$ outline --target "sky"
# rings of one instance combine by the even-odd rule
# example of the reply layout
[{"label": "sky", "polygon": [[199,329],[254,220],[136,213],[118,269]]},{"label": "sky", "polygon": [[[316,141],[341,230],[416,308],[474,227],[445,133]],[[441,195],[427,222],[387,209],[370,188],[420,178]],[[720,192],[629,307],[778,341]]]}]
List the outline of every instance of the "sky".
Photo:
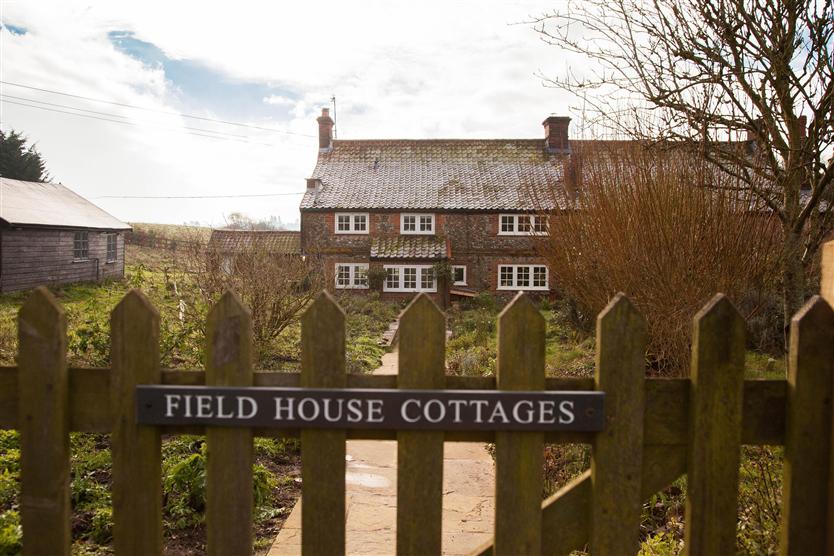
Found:
[{"label": "sky", "polygon": [[[36,143],[53,177],[124,221],[222,226],[231,212],[242,212],[254,218],[276,217],[291,227],[298,225],[298,203],[317,156],[317,117],[335,95],[337,138],[543,138],[542,120],[551,114],[576,116],[577,100],[544,85],[540,76],[583,70],[580,62],[543,43],[528,22],[566,1],[399,1],[209,2],[0,0],[0,127],[20,131]],[[135,199],[118,197],[183,197],[224,195],[237,197],[190,199]]]}]

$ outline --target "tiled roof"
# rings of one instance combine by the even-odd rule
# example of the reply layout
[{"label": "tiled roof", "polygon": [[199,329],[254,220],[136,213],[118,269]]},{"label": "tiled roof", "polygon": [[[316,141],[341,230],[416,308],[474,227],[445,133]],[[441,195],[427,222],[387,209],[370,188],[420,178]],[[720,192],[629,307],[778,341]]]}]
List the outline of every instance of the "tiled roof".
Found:
[{"label": "tiled roof", "polygon": [[278,254],[301,254],[300,231],[279,231],[273,230],[261,231],[239,230],[212,230],[209,246],[221,253],[239,253],[251,249],[265,250],[269,253]]},{"label": "tiled roof", "polygon": [[447,258],[447,246],[444,239],[433,236],[398,236],[394,237],[373,238],[371,242],[370,257],[374,259],[438,259]]},{"label": "tiled roof", "polygon": [[564,205],[561,198],[554,198],[554,191],[560,191],[564,173],[563,166],[567,156],[545,153],[543,139],[500,139],[496,140],[335,140],[331,152],[320,152],[312,177],[321,181],[321,187],[308,189],[301,202],[301,209],[522,210],[540,210]]}]

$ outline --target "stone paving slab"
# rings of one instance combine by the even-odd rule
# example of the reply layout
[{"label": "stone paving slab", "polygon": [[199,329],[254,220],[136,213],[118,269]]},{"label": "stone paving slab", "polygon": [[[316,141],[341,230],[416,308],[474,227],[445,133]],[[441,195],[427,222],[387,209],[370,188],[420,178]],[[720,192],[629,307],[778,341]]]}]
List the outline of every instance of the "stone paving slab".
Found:
[{"label": "stone paving slab", "polygon": [[[394,554],[396,543],[396,471],[397,447],[395,441],[348,441],[346,450],[346,553],[350,555],[376,556]],[[484,444],[447,442],[444,447],[443,523],[442,554],[453,556],[468,554],[492,537],[494,508],[494,468],[493,461]],[[293,509],[267,556],[296,556],[301,554],[301,501]],[[383,356],[383,365],[373,374],[397,374],[397,355],[395,351]]]}]

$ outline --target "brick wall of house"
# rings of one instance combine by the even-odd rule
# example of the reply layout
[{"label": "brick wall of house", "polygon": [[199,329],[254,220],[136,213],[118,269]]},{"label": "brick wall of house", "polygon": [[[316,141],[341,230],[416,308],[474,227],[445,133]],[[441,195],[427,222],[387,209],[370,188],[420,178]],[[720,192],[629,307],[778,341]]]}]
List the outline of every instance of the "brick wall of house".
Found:
[{"label": "brick wall of house", "polygon": [[[451,245],[451,265],[467,265],[467,287],[497,292],[497,269],[499,264],[544,264],[544,260],[536,255],[534,239],[527,236],[513,236],[499,235],[499,213],[435,213],[436,235],[449,238]],[[369,212],[369,234],[335,234],[335,212],[301,211],[301,231],[302,249],[307,253],[317,252],[321,254],[328,270],[328,287],[334,287],[334,265],[339,262],[369,262],[371,239],[376,237],[395,236],[400,235],[400,213],[392,211]],[[400,297],[409,297],[413,294],[389,293],[385,296]],[[413,261],[386,261],[387,264],[401,264],[405,262],[425,264]],[[382,267],[382,261],[374,261],[370,267]],[[552,288],[553,277],[549,276]]]}]

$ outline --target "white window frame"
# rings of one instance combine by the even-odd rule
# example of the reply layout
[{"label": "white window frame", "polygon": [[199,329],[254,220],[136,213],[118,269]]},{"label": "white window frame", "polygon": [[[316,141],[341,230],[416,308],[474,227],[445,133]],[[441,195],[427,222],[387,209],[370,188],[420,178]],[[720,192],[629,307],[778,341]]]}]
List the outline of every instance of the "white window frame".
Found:
[{"label": "white window frame", "polygon": [[[357,213],[337,212],[334,216],[334,229],[336,234],[362,234],[366,235],[369,234],[370,222],[369,213]],[[349,230],[339,230],[339,216],[347,216],[349,219]],[[365,230],[357,229],[357,217],[364,217],[365,221]]]},{"label": "white window frame", "polygon": [[[406,264],[402,265],[384,265],[383,267],[386,272],[386,278],[383,284],[383,292],[423,292],[432,293],[437,292],[437,277],[435,273],[432,280],[433,287],[425,289],[421,287],[424,272],[430,271],[434,272],[432,265],[413,265]],[[404,288],[404,279],[405,269],[416,269],[415,288]],[[395,288],[389,287],[387,273],[388,269],[395,269],[399,272],[397,278],[398,286]]]},{"label": "white window frame", "polygon": [[[505,213],[501,213],[498,217],[498,235],[524,236],[531,235],[549,235],[548,217],[545,215],[540,215],[524,213],[519,214]],[[511,219],[512,225],[512,230],[508,231],[502,230],[502,225],[505,218]],[[534,229],[536,224],[544,220],[545,231],[535,231]],[[526,231],[519,230],[521,225],[526,218],[529,223],[530,229]]]},{"label": "white window frame", "polygon": [[[336,289],[369,289],[368,278],[369,263],[341,263],[337,262],[334,266],[334,281]],[[340,267],[347,267],[349,284],[339,284],[339,271]],[[360,275],[359,270],[364,270],[364,284],[356,280]]]},{"label": "white window frame", "polygon": [[[435,235],[436,231],[436,215],[432,213],[401,213],[400,218],[400,233],[406,235]],[[405,225],[406,217],[414,217],[415,230],[406,230]],[[421,222],[421,218],[429,217],[430,230],[421,230],[423,223]]]},{"label": "white window frame", "polygon": [[[528,264],[524,265],[498,265],[497,270],[497,290],[503,290],[545,291],[549,291],[549,270],[547,266],[542,264]],[[537,286],[533,285],[535,272],[535,268],[544,268],[545,272],[545,286]],[[502,285],[501,280],[502,268],[512,268],[512,285]],[[525,286],[518,286],[519,267],[527,270],[529,281],[529,285]]]},{"label": "white window frame", "polygon": [[[451,270],[452,268],[452,275],[453,285],[467,285],[467,269],[466,265],[452,265]],[[463,281],[455,281],[454,276],[455,272],[458,268],[463,270]]]}]

